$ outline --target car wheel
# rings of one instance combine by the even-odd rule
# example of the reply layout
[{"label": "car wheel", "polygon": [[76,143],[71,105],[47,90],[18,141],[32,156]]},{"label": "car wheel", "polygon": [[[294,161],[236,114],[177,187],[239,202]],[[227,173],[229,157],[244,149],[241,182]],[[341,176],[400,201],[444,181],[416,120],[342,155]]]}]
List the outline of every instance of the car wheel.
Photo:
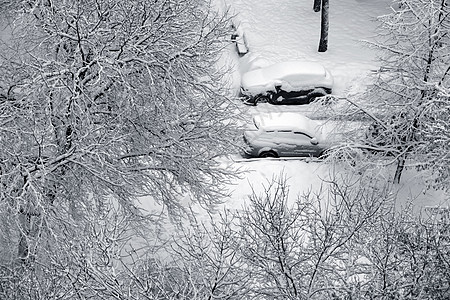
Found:
[{"label": "car wheel", "polygon": [[257,98],[257,102],[266,103],[270,101],[270,95],[265,94],[263,95],[258,95]]},{"label": "car wheel", "polygon": [[265,151],[261,153],[260,153],[259,157],[264,158],[275,158],[279,156],[273,151]]}]

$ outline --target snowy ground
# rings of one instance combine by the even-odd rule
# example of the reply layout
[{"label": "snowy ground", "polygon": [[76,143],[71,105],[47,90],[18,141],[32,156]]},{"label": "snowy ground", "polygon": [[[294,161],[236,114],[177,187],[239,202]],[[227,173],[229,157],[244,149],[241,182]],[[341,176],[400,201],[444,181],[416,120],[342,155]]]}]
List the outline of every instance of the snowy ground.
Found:
[{"label": "snowy ground", "polygon": [[[377,16],[389,13],[390,0],[348,0],[330,1],[330,26],[328,51],[324,53],[317,53],[320,25],[320,13],[314,13],[312,9],[313,0],[285,0],[281,1],[265,0],[216,0],[222,9],[228,8],[235,14],[234,21],[244,31],[250,51],[248,55],[239,58],[232,46],[223,60],[235,70],[229,77],[230,85],[237,93],[239,88],[240,75],[247,70],[256,57],[262,65],[293,59],[301,59],[321,62],[330,70],[335,79],[334,94],[345,97],[354,97],[358,92],[363,91],[369,82],[368,74],[378,67],[375,52],[367,47],[363,40],[374,40]],[[229,186],[231,197],[224,203],[224,207],[231,209],[240,209],[252,192],[261,193],[272,178],[284,175],[288,180],[291,200],[309,191],[317,191],[324,180],[345,171],[336,166],[309,159],[257,159],[245,160],[237,155],[230,159],[224,159],[222,164],[223,168],[238,168],[245,172],[242,177]],[[427,190],[423,184],[422,175],[408,168],[403,175],[402,183],[397,187],[402,206],[406,201],[413,200],[418,209],[427,206],[440,205],[449,206],[449,196],[440,191]],[[310,105],[288,106],[278,106],[262,103],[255,107],[242,105],[243,112],[247,114],[249,120],[253,114],[270,111],[297,111],[310,115],[314,112]],[[142,205],[150,210],[154,209],[152,202],[143,201]],[[387,170],[380,168],[381,173]],[[200,219],[207,218],[204,214]],[[327,123],[328,128],[333,124]]]},{"label": "snowy ground", "polygon": [[364,45],[363,40],[373,40],[376,25],[375,18],[380,15],[388,13],[390,0],[348,0],[330,1],[330,16],[329,47],[327,52],[323,53],[317,52],[320,29],[320,13],[314,13],[312,9],[312,1],[285,0],[281,2],[268,0],[222,0],[224,5],[228,5],[233,13],[236,14],[235,23],[241,27],[245,34],[250,51],[250,57],[241,58],[240,64],[241,72],[246,70],[245,62],[256,57],[271,63],[293,59],[297,59],[320,62],[329,68],[335,79],[335,93],[339,95],[345,94],[360,84],[358,83],[369,71],[377,68],[377,64],[375,59],[376,53]]},{"label": "snowy ground", "polygon": [[[390,12],[390,0],[348,0],[330,1],[330,26],[328,51],[324,53],[317,52],[320,29],[320,13],[314,13],[312,9],[313,1],[285,0],[281,1],[265,0],[219,0],[222,7],[227,7],[235,14],[234,21],[244,32],[250,52],[240,59],[235,53],[231,53],[229,60],[235,67],[235,72],[230,80],[234,89],[238,91],[241,74],[249,69],[256,58],[259,64],[267,64],[294,59],[321,62],[330,70],[335,79],[334,94],[345,97],[353,97],[359,92],[364,90],[370,79],[367,75],[373,70],[377,69],[376,52],[368,47],[363,41],[374,41],[376,25],[376,17]],[[260,192],[270,179],[283,173],[288,178],[291,198],[319,188],[323,180],[339,171],[335,167],[317,161],[280,159],[278,160],[238,160],[237,167],[247,171],[246,175],[231,186],[232,196],[224,206],[238,209],[253,190]],[[419,207],[437,205],[449,206],[448,197],[444,192],[426,190],[422,183],[421,175],[412,170],[405,170],[402,183],[397,187],[403,201],[412,200]],[[260,112],[275,111],[297,111],[310,115],[312,110],[310,105],[290,106],[275,106],[263,103],[255,107],[244,107],[249,116]]]}]

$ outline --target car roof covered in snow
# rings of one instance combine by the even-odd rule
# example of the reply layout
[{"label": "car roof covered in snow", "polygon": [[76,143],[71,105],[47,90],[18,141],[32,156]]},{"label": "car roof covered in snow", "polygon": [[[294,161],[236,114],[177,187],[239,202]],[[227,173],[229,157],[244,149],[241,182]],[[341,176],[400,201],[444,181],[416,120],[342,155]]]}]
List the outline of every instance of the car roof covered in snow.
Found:
[{"label": "car roof covered in snow", "polygon": [[326,68],[320,64],[315,62],[301,61],[286,61],[250,71],[243,74],[241,80],[241,84],[243,88],[255,93],[273,90],[275,85],[288,85],[294,88],[308,88],[321,87],[332,88],[333,80]]},{"label": "car roof covered in snow", "polygon": [[255,125],[258,129],[266,131],[277,131],[288,130],[296,132],[302,132],[307,134],[312,137],[316,137],[321,135],[321,130],[320,125],[316,122],[303,115],[298,113],[288,112],[280,112],[276,113],[267,113],[263,114],[255,115],[253,119]]},{"label": "car roof covered in snow", "polygon": [[303,74],[313,76],[319,76],[324,77],[326,73],[325,67],[318,63],[305,61],[286,61],[271,65],[265,68],[264,72],[274,77],[277,77]]}]

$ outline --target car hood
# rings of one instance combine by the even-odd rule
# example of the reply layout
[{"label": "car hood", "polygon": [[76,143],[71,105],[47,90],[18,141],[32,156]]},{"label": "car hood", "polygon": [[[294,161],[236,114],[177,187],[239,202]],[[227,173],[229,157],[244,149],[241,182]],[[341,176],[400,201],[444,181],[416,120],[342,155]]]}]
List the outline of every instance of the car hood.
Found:
[{"label": "car hood", "polygon": [[253,94],[263,93],[268,91],[275,90],[274,86],[275,86],[273,78],[268,78],[265,76],[264,69],[255,69],[257,70],[250,71],[243,74],[241,80],[241,86],[244,90],[246,92]]}]

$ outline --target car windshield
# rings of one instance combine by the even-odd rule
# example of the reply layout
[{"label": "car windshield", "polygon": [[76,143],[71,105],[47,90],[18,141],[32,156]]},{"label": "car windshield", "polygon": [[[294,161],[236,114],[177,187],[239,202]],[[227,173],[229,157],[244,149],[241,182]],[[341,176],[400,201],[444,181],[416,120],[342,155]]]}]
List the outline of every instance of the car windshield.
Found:
[{"label": "car windshield", "polygon": [[303,135],[311,139],[314,138],[308,134],[307,134],[303,132],[294,132],[294,134],[301,135]]}]

